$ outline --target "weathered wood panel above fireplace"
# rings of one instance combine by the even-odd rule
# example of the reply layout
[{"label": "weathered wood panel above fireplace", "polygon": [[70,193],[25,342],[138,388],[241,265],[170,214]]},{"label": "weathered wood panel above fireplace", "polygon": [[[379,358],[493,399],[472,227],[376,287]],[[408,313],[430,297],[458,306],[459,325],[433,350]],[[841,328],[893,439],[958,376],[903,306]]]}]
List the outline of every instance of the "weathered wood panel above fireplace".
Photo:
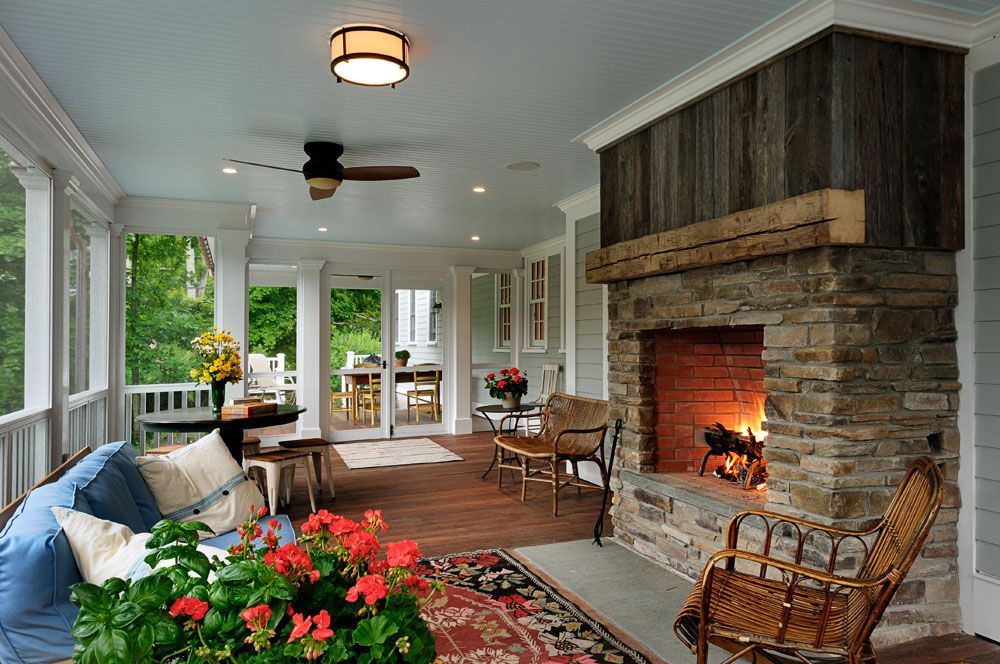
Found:
[{"label": "weathered wood panel above fireplace", "polygon": [[959,249],[963,247],[964,183],[964,51],[903,41],[894,38],[834,28],[615,144],[601,152],[601,238],[602,248],[825,188],[865,191],[866,242],[868,246]]}]

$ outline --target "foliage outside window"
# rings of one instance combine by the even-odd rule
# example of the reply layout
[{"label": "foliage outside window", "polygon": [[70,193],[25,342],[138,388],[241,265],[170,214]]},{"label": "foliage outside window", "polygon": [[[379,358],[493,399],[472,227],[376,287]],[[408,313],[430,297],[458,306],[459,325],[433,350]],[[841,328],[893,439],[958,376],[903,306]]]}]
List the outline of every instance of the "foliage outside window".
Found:
[{"label": "foliage outside window", "polygon": [[[24,406],[25,324],[25,207],[26,201],[25,190],[14,173],[22,167],[6,152],[0,147],[0,416],[21,410]],[[44,307],[44,302],[35,304]],[[45,266],[34,266],[40,269]]]},{"label": "foliage outside window", "polygon": [[[74,199],[71,206],[68,242],[66,249],[68,255],[69,353],[69,394],[77,394],[106,384],[106,373],[99,371],[99,375],[91,375],[92,361],[104,362],[105,357],[92,357],[92,353],[105,353],[107,348],[106,325],[97,325],[96,321],[107,318],[109,304],[106,288],[99,287],[108,273],[109,267],[107,261],[108,229]],[[104,338],[95,338],[99,334]]]},{"label": "foliage outside window", "polygon": [[[381,289],[347,289],[333,288],[331,292],[331,370],[345,368],[348,352],[353,352],[356,357],[381,354]],[[331,378],[331,390],[340,391],[343,378],[334,374]]]},{"label": "foliage outside window", "polygon": [[547,298],[547,258],[529,259],[528,265],[527,302],[526,301],[527,311],[526,319],[527,327],[527,346],[531,348],[545,348],[547,340],[546,320]]},{"label": "foliage outside window", "polygon": [[248,290],[248,353],[253,354],[261,354],[267,357],[275,357],[279,354],[285,354],[284,371],[294,371],[296,367],[297,315],[297,295],[295,287],[283,286],[250,286]]},{"label": "foliage outside window", "polygon": [[509,349],[511,345],[512,317],[512,273],[499,273],[494,275],[495,279],[496,326],[494,347],[498,349]]},{"label": "foliage outside window", "polygon": [[126,383],[133,385],[190,382],[189,372],[197,361],[191,348],[191,340],[214,325],[214,280],[203,255],[210,247],[208,242],[200,243],[197,237],[168,235],[128,234],[126,241]]}]

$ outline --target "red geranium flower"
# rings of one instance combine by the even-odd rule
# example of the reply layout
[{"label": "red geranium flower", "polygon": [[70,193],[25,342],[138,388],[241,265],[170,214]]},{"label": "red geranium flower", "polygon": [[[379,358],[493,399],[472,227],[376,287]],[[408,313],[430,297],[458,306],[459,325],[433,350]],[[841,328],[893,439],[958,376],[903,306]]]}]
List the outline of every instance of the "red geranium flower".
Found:
[{"label": "red geranium flower", "polygon": [[302,613],[297,613],[292,616],[294,625],[288,640],[289,643],[299,638],[308,633],[312,625],[312,618],[304,617]]},{"label": "red geranium flower", "polygon": [[355,563],[364,560],[373,561],[379,549],[379,545],[378,538],[372,533],[366,530],[359,530],[348,535],[344,541],[344,545],[348,548],[351,561]]},{"label": "red geranium flower", "polygon": [[511,368],[509,373],[514,376],[517,376],[519,373],[519,369],[515,367]]},{"label": "red geranium flower", "polygon": [[484,378],[487,380],[492,380],[496,378],[496,374],[494,373],[490,373]]},{"label": "red geranium flower", "polygon": [[313,617],[313,624],[317,627],[312,633],[312,637],[318,641],[324,642],[334,634],[333,630],[329,629],[330,621],[330,617],[327,611],[324,609]]},{"label": "red geranium flower", "polygon": [[247,629],[251,631],[257,631],[265,628],[272,615],[272,611],[267,604],[263,604],[246,609],[239,614],[242,619],[246,622]]},{"label": "red geranium flower", "polygon": [[279,548],[270,550],[264,556],[264,563],[271,566],[278,572],[293,582],[297,582],[307,578],[313,583],[320,578],[320,571],[313,569],[313,563],[308,554],[293,543],[288,543]]},{"label": "red geranium flower", "polygon": [[420,556],[420,552],[418,546],[415,542],[408,540],[402,540],[398,542],[389,544],[387,548],[387,561],[390,566],[398,566],[409,567],[413,565]]},{"label": "red geranium flower", "polygon": [[348,590],[346,598],[349,602],[356,602],[361,594],[364,596],[364,600],[367,605],[373,605],[380,599],[386,597],[388,589],[383,576],[378,574],[370,574],[360,578],[353,587]]},{"label": "red geranium flower", "polygon": [[209,604],[194,597],[184,596],[175,601],[172,605],[169,611],[170,615],[175,618],[182,615],[188,616],[194,621],[198,621],[203,619],[209,608]]},{"label": "red geranium flower", "polygon": [[507,386],[507,382],[506,380],[502,380],[497,383],[497,387],[502,390],[503,389]]},{"label": "red geranium flower", "polygon": [[369,510],[364,513],[364,520],[361,524],[363,528],[386,531],[388,529],[388,525],[382,520],[382,510]]}]

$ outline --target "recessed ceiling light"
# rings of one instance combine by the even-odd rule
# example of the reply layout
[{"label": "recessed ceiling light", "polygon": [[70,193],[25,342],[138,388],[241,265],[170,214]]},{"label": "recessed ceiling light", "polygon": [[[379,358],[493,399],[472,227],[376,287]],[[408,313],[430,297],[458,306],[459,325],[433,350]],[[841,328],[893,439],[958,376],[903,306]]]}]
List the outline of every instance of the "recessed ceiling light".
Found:
[{"label": "recessed ceiling light", "polygon": [[471,190],[475,193],[485,193],[487,189],[483,186],[476,186]]},{"label": "recessed ceiling light", "polygon": [[470,238],[471,241],[477,242],[481,239],[479,235],[472,235]]},{"label": "recessed ceiling light", "polygon": [[239,172],[237,168],[229,166],[228,166],[221,169],[224,174],[236,174]]},{"label": "recessed ceiling light", "polygon": [[327,232],[329,228],[325,227],[319,227],[318,226],[317,231],[322,232]]},{"label": "recessed ceiling light", "polygon": [[522,161],[518,162],[513,162],[506,164],[505,168],[509,170],[524,172],[536,170],[540,167],[540,163],[529,161]]}]

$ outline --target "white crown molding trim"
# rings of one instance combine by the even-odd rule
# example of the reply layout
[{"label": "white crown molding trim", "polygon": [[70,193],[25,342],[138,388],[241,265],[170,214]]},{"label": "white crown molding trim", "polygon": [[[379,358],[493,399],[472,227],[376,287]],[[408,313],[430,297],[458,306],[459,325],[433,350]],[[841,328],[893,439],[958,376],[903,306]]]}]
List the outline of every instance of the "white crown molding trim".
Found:
[{"label": "white crown molding trim", "polygon": [[989,32],[993,17],[983,19],[979,16],[906,0],[806,0],[724,49],[691,68],[572,139],[596,151],[609,145],[751,69],[821,31],[836,25],[968,48],[973,46],[979,29],[984,34]]},{"label": "white crown molding trim", "polygon": [[565,235],[560,235],[549,239],[523,248],[520,252],[521,257],[545,255],[548,256],[561,253],[565,245]]},{"label": "white crown molding trim", "polygon": [[1000,62],[1000,9],[984,18],[974,29],[975,44],[972,48],[967,58],[968,71],[975,72],[994,65]]},{"label": "white crown molding trim", "polygon": [[600,185],[598,184],[590,187],[563,199],[555,204],[569,219],[577,220],[600,212]]},{"label": "white crown molding trim", "polygon": [[136,209],[149,208],[171,209],[181,211],[210,211],[214,212],[225,211],[230,211],[244,216],[249,215],[253,204],[243,203],[232,203],[161,198],[128,196],[121,199],[117,205],[121,208],[132,208]]},{"label": "white crown molding trim", "polygon": [[6,32],[0,26],[0,76],[7,80],[37,117],[52,133],[55,138],[67,151],[75,162],[70,168],[93,183],[104,197],[113,205],[126,195],[123,190],[77,128],[66,112]]}]

